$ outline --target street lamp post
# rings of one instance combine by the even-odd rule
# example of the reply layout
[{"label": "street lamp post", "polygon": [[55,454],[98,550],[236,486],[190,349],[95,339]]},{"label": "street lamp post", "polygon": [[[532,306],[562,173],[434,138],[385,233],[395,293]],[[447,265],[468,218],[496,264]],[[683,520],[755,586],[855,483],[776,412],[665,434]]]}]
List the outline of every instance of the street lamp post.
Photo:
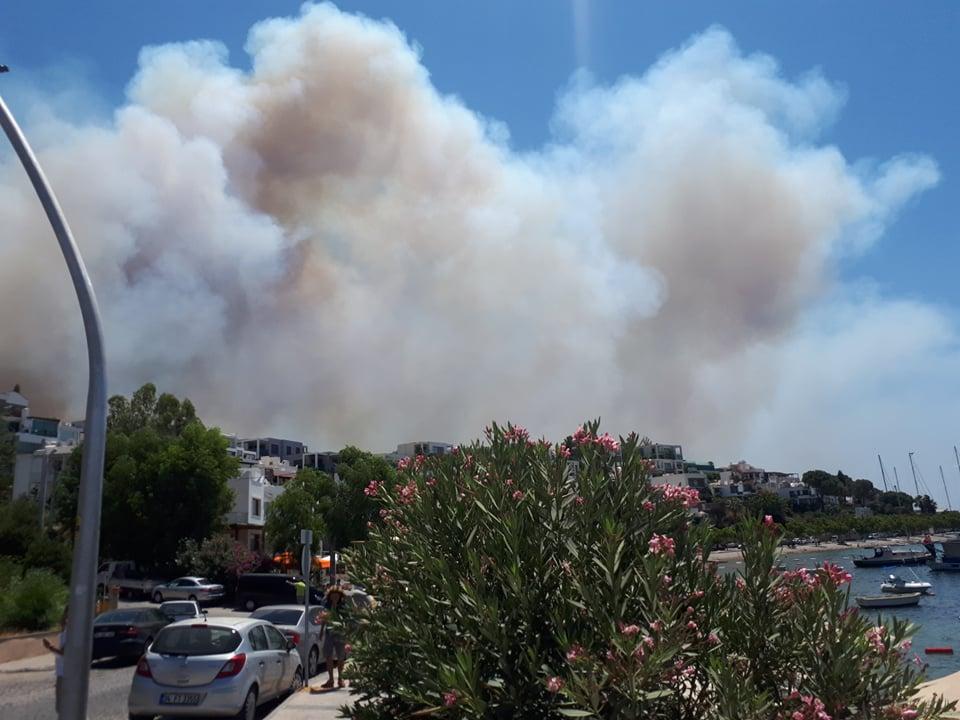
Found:
[{"label": "street lamp post", "polygon": [[[107,409],[106,376],[100,317],[92,285],[61,208],[26,139],[6,105],[0,96],[0,124],[19,158],[45,211],[61,249],[79,302],[87,344],[89,377],[84,430],[85,436],[77,511],[79,527],[73,555],[60,716],[62,720],[85,720],[87,708],[98,552]],[[0,66],[0,72],[6,72],[6,66]]]}]

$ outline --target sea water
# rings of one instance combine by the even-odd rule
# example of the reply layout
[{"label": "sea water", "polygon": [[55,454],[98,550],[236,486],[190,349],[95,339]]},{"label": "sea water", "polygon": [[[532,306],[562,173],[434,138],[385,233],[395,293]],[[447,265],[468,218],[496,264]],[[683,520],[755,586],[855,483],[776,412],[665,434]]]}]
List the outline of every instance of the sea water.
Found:
[{"label": "sea water", "polygon": [[[927,665],[926,674],[930,680],[960,671],[960,573],[932,572],[926,565],[878,568],[856,568],[852,558],[873,556],[872,550],[852,548],[839,551],[814,552],[783,556],[780,561],[788,570],[804,567],[812,568],[826,561],[839,565],[852,574],[850,604],[856,608],[855,597],[859,595],[881,595],[880,585],[892,573],[908,581],[919,579],[932,584],[931,595],[923,595],[917,607],[873,609],[859,609],[866,617],[893,616],[908,620],[918,627],[912,638],[913,646],[909,658],[916,654]],[[956,655],[926,655],[923,650],[928,647],[952,647]],[[742,563],[727,562],[721,565],[725,570],[736,572],[743,568]],[[924,550],[920,545],[908,549]],[[896,550],[903,551],[909,548],[898,546]]]}]

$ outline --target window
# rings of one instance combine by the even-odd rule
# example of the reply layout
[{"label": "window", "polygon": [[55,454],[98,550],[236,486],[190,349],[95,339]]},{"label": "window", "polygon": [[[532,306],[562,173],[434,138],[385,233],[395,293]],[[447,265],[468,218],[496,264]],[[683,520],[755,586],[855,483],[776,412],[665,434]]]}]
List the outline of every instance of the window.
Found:
[{"label": "window", "polygon": [[254,534],[250,536],[250,550],[257,552],[259,552],[260,548],[260,534]]},{"label": "window", "polygon": [[280,454],[280,449],[278,444],[274,444],[272,443],[270,447],[271,447],[271,455],[274,456],[279,456]]},{"label": "window", "polygon": [[179,625],[165,628],[161,631],[152,647],[153,651],[160,654],[173,654],[191,656],[225,654],[233,651],[240,645],[241,639],[240,635],[232,628],[210,625]]},{"label": "window", "polygon": [[286,446],[286,455],[288,455],[288,456],[292,454],[292,447],[290,446]]},{"label": "window", "polygon": [[[300,624],[304,610],[279,609],[273,608],[265,608],[255,611],[250,617],[263,620],[277,625],[296,626]],[[318,615],[322,608],[316,608],[313,614]]]},{"label": "window", "polygon": [[252,647],[255,651],[264,651],[268,649],[267,639],[264,632],[265,626],[259,625],[251,629],[249,633],[249,640]]},{"label": "window", "polygon": [[266,633],[268,646],[270,650],[286,650],[287,644],[286,638],[275,628],[271,626],[264,626],[264,630]]},{"label": "window", "polygon": [[257,498],[251,498],[251,507],[252,505],[251,514],[255,517],[260,517],[261,513],[261,499]]}]

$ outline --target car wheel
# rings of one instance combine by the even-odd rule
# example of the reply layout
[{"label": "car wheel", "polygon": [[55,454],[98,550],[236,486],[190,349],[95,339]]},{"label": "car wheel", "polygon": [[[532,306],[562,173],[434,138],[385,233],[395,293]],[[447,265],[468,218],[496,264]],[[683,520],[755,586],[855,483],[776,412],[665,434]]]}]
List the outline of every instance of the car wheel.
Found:
[{"label": "car wheel", "polygon": [[308,674],[311,678],[319,673],[319,650],[315,645],[310,651],[308,658]]},{"label": "car wheel", "polygon": [[153,601],[158,604],[163,602],[163,596],[161,592],[157,591],[155,591],[153,595]]},{"label": "car wheel", "polygon": [[197,596],[193,594],[191,594],[190,596],[189,594],[188,600],[192,601],[197,602]]},{"label": "car wheel", "polygon": [[255,601],[251,599],[247,599],[244,604],[244,607],[247,611],[252,612],[256,609],[256,605]]},{"label": "car wheel", "polygon": [[256,704],[257,694],[255,688],[251,688],[248,692],[243,705],[236,716],[236,720],[255,720],[256,710]]},{"label": "car wheel", "polygon": [[294,693],[300,691],[304,686],[304,682],[303,671],[301,667],[297,667],[292,680],[290,688],[290,693]]}]

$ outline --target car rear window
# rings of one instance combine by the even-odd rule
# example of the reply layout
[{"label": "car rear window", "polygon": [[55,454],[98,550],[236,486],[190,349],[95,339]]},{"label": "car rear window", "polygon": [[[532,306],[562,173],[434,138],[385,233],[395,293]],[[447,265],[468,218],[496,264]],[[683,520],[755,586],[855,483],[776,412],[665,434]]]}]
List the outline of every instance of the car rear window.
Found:
[{"label": "car rear window", "polygon": [[186,625],[167,627],[160,632],[151,649],[154,653],[191,656],[224,654],[232,652],[240,645],[241,637],[239,633],[232,628],[202,624],[200,625]]},{"label": "car rear window", "polygon": [[120,610],[104,613],[96,618],[95,624],[131,623],[140,622],[143,618],[143,612],[136,610]]},{"label": "car rear window", "polygon": [[252,617],[270,622],[279,625],[298,625],[302,616],[302,610],[280,609],[263,609],[255,612]]},{"label": "car rear window", "polygon": [[207,578],[197,578],[196,580],[199,585],[213,585],[214,583],[210,580]]},{"label": "car rear window", "polygon": [[176,602],[166,603],[161,607],[161,611],[172,614],[195,614],[196,610],[194,603],[185,601],[186,602]]}]

